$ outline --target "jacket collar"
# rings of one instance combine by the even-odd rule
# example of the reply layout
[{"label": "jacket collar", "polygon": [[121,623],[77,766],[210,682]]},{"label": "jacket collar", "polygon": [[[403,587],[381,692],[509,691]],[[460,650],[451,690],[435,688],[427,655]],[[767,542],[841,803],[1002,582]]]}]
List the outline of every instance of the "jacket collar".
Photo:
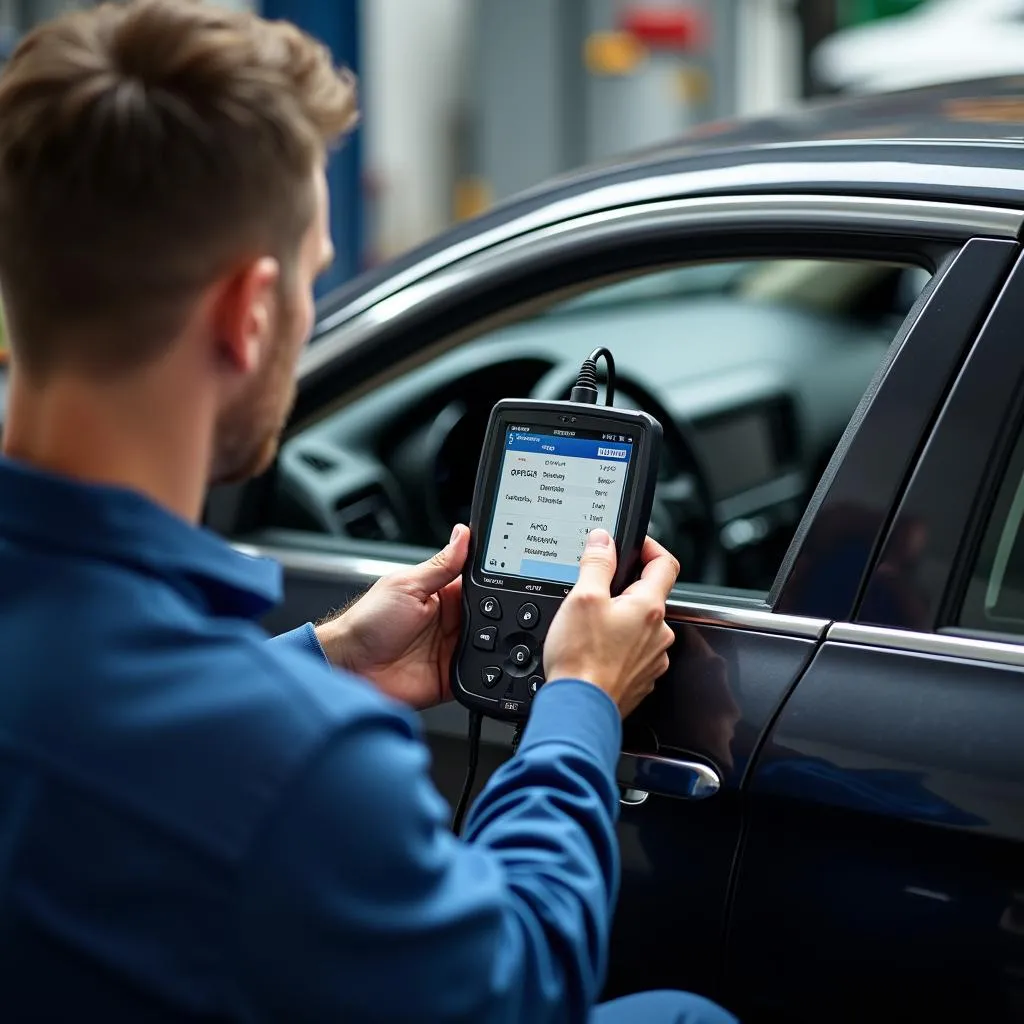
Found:
[{"label": "jacket collar", "polygon": [[197,589],[211,613],[257,618],[279,602],[282,594],[281,568],[274,562],[241,554],[212,532],[189,523],[136,492],[124,488],[80,482],[43,471],[22,462],[0,457],[0,539],[28,544],[50,552],[115,562],[164,578],[192,593]]}]

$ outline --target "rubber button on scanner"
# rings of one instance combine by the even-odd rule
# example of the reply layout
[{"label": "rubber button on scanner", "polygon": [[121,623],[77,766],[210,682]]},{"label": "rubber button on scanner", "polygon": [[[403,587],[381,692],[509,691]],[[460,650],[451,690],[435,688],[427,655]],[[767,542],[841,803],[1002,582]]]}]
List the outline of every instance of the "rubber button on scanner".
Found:
[{"label": "rubber button on scanner", "polygon": [[497,637],[497,627],[480,627],[474,631],[473,645],[477,650],[491,651],[495,649]]},{"label": "rubber button on scanner", "polygon": [[539,618],[539,611],[536,605],[532,603],[525,603],[519,609],[517,615],[517,621],[520,627],[527,629],[532,629],[536,624]]},{"label": "rubber button on scanner", "polygon": [[528,681],[528,689],[531,696],[535,696],[545,681],[543,677],[539,675],[532,675]]},{"label": "rubber button on scanner", "polygon": [[513,646],[509,654],[509,660],[515,665],[520,667],[526,665],[532,657],[532,653],[528,647],[522,644]]},{"label": "rubber button on scanner", "polygon": [[486,617],[495,620],[499,620],[502,616],[502,610],[500,604],[496,598],[492,597],[486,597],[480,601],[480,612]]},{"label": "rubber button on scanner", "polygon": [[492,688],[498,683],[502,676],[502,670],[496,666],[489,666],[482,669],[481,676],[483,684],[486,688]]}]

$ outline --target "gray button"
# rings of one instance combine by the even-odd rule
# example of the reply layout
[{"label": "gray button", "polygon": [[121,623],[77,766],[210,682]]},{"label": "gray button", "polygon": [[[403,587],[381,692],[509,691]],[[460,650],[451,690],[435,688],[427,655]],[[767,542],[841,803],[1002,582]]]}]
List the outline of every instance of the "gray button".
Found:
[{"label": "gray button", "polygon": [[479,650],[492,651],[495,649],[497,637],[497,627],[491,626],[477,628],[474,633],[473,640],[473,647]]},{"label": "gray button", "polygon": [[509,654],[509,660],[515,665],[521,667],[525,665],[530,661],[532,654],[529,647],[520,644],[513,647]]},{"label": "gray button", "polygon": [[525,603],[519,609],[517,615],[518,624],[525,629],[532,629],[536,624],[539,618],[539,611],[536,605],[532,603]]}]

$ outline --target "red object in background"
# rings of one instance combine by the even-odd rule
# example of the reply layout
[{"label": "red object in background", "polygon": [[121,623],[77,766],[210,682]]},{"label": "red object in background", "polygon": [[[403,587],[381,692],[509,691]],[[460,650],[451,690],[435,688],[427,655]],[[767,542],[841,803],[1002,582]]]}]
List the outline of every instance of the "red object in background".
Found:
[{"label": "red object in background", "polygon": [[667,8],[652,8],[636,7],[627,10],[620,16],[620,28],[632,35],[650,49],[668,49],[693,51],[703,49],[708,45],[710,30],[708,20],[702,11],[689,7]]}]

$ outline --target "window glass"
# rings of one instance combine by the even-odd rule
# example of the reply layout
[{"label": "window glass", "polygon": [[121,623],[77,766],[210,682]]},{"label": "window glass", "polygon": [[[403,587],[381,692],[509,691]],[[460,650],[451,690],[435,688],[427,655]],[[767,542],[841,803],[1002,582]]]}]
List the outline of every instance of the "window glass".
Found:
[{"label": "window glass", "polygon": [[1024,635],[1024,440],[1018,440],[991,514],[968,585],[959,621],[960,626],[972,631]]},{"label": "window glass", "polygon": [[[616,404],[643,408],[680,425],[665,449],[651,530],[679,556],[684,581],[763,594],[769,589],[812,492],[853,413],[930,274],[917,268],[882,262],[797,259],[761,259],[671,266],[603,279],[508,310],[448,350],[362,396],[290,440],[283,449],[275,526],[322,531],[360,540],[429,546],[445,543],[454,522],[467,520],[482,439],[490,409],[502,397],[567,397],[574,369],[595,346],[606,345],[615,355],[620,386]],[[693,521],[694,472],[702,474],[715,521]]]}]

